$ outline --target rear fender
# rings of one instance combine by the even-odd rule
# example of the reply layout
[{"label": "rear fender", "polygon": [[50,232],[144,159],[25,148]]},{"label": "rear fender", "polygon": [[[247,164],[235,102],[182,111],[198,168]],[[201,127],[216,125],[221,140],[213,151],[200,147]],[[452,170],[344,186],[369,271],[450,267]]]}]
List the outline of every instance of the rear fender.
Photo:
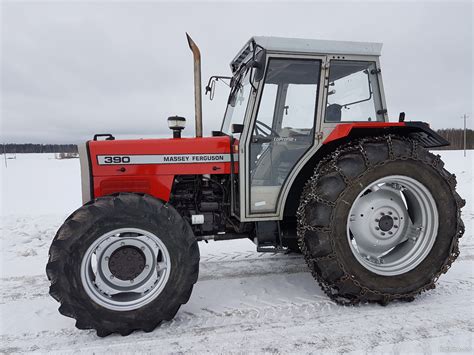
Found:
[{"label": "rear fender", "polygon": [[421,145],[426,148],[431,148],[448,146],[450,143],[429,127],[428,123],[422,122],[396,122],[392,123],[386,122],[366,122],[362,123],[355,123],[339,124],[322,143],[325,145],[339,141],[344,143],[348,140],[354,139],[360,137],[393,134],[401,136],[407,136],[420,142]]},{"label": "rear fender", "polygon": [[409,137],[418,141],[420,145],[428,149],[438,147],[446,146],[450,144],[447,140],[431,129],[427,123],[421,122],[396,122],[392,123],[384,122],[366,122],[362,123],[355,123],[339,124],[324,141],[322,145],[318,150],[304,166],[299,173],[292,185],[290,191],[287,196],[298,196],[298,198],[287,198],[285,204],[284,217],[295,217],[299,202],[299,197],[308,179],[312,176],[319,161],[325,156],[333,151],[339,146],[358,138],[391,134]]}]

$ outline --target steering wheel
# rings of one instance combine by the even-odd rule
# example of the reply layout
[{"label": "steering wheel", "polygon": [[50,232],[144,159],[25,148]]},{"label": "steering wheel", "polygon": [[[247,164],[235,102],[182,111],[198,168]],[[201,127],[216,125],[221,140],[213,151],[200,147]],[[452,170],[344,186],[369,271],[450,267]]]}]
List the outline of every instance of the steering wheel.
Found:
[{"label": "steering wheel", "polygon": [[[271,136],[276,137],[280,137],[280,135],[268,125],[258,120],[256,120],[255,128],[256,134],[266,138]],[[268,132],[264,131],[267,130],[268,130]]]}]

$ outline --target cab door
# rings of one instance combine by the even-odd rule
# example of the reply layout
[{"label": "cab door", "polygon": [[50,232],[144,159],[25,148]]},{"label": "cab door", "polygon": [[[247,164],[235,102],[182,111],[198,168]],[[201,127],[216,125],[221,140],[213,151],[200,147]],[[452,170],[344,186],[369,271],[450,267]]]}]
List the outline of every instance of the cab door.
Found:
[{"label": "cab door", "polygon": [[245,170],[240,172],[245,173],[246,209],[246,217],[268,217],[277,215],[282,189],[295,166],[305,154],[315,143],[315,138],[318,95],[320,90],[321,68],[323,58],[309,57],[290,58],[286,57],[270,57],[267,63],[267,68],[263,84],[259,93],[259,103],[254,112],[248,134],[246,158],[247,162]]}]

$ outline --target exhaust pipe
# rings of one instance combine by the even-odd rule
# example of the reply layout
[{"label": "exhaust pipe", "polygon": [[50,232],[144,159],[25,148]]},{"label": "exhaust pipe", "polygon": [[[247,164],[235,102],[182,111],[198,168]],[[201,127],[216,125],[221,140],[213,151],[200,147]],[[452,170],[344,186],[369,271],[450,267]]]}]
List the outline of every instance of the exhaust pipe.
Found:
[{"label": "exhaust pipe", "polygon": [[195,102],[195,117],[196,137],[202,137],[202,104],[201,81],[201,57],[199,48],[191,38],[187,32],[186,34],[187,38],[189,47],[193,53],[194,61],[194,80]]}]

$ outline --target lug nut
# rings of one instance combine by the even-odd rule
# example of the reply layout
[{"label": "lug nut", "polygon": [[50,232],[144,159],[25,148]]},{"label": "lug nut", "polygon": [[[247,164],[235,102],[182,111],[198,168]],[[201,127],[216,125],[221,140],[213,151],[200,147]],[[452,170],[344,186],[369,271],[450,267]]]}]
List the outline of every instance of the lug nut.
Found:
[{"label": "lug nut", "polygon": [[381,235],[384,236],[386,234],[383,232],[381,232]]},{"label": "lug nut", "polygon": [[380,228],[379,227],[375,227],[376,230],[380,230]]},{"label": "lug nut", "polygon": [[382,216],[386,214],[383,212],[380,213]]},{"label": "lug nut", "polygon": [[389,230],[388,234],[391,235],[394,233],[390,231]]},{"label": "lug nut", "polygon": [[114,275],[110,275],[110,279],[114,279]]},{"label": "lug nut", "polygon": [[375,222],[379,222],[379,219],[375,219]]},{"label": "lug nut", "polygon": [[398,220],[398,217],[393,217],[394,220]]},{"label": "lug nut", "polygon": [[398,225],[394,225],[394,228],[398,228]]}]

